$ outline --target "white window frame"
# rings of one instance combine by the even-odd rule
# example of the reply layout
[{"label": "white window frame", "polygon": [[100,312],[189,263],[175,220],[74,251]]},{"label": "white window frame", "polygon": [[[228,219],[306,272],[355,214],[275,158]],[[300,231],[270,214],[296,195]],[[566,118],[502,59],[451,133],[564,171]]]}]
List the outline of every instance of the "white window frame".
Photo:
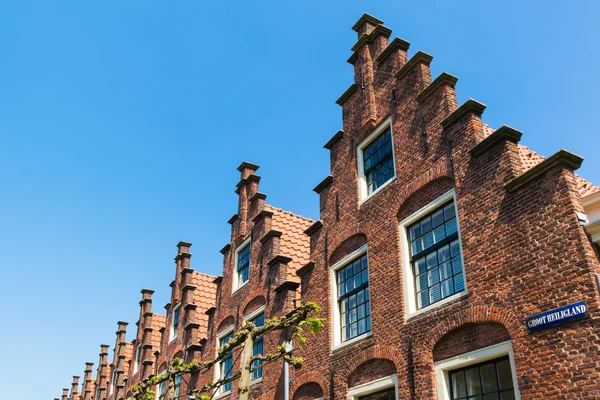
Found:
[{"label": "white window frame", "polygon": [[437,394],[439,400],[450,400],[451,397],[449,391],[450,386],[449,373],[454,370],[508,355],[510,364],[514,390],[515,400],[520,400],[520,393],[518,387],[512,342],[510,340],[487,347],[452,357],[435,363],[434,365],[436,377]]},{"label": "white window frame", "polygon": [[[455,191],[453,189],[411,215],[399,224],[401,247],[403,276],[405,299],[405,311],[406,319],[412,318],[430,310],[440,307],[450,302],[468,295],[468,285],[465,267],[462,243],[461,229],[458,212]],[[465,282],[465,289],[450,296],[420,309],[417,309],[414,284],[414,272],[412,267],[409,240],[407,232],[410,225],[416,221],[447,203],[451,198],[454,202],[455,212],[456,216],[459,245],[460,246],[463,277]]]},{"label": "white window frame", "polygon": [[[262,314],[265,314],[266,306],[267,305],[264,305],[259,308],[251,313],[244,317],[244,323],[245,323],[256,318],[257,317]],[[263,377],[261,375],[261,377],[253,379],[251,379],[251,385],[258,383],[262,381]],[[264,341],[263,344],[264,346]]]},{"label": "white window frame", "polygon": [[[142,352],[142,344],[141,342],[136,346],[134,354],[134,363],[133,374],[135,374],[138,372],[139,368],[139,362],[140,360],[141,362]],[[138,349],[141,351],[139,351],[140,357],[138,361],[138,358],[137,357]]]},{"label": "white window frame", "polygon": [[[368,337],[372,336],[372,325],[370,331],[344,342],[341,341],[341,323],[337,287],[337,276],[336,272],[357,258],[366,254],[368,259],[368,245],[366,244],[361,247],[332,266],[330,270],[331,292],[331,304],[330,302],[333,325],[332,331],[333,351]],[[367,268],[369,272],[369,288],[371,288],[371,284],[370,265]],[[372,298],[370,289],[369,289],[370,297],[369,302],[371,307]]]},{"label": "white window frame", "polygon": [[182,302],[180,301],[173,309],[171,315],[170,333],[169,336],[169,343],[176,339],[178,337],[179,331],[179,329],[177,335],[175,335],[175,327],[174,323],[175,319],[174,318],[176,309],[177,311],[178,309],[180,313],[179,322],[181,322],[181,310]]},{"label": "white window frame", "polygon": [[251,243],[251,236],[245,240],[241,245],[237,247],[234,253],[234,262],[233,275],[232,290],[232,294],[234,293],[246,285],[250,280],[251,256],[252,247],[250,249],[249,262],[248,269],[249,267],[249,276],[247,281],[238,286],[239,275],[238,272],[238,256],[241,251],[242,250]]},{"label": "white window frame", "polygon": [[109,394],[110,395],[114,393],[115,383],[117,373],[117,369],[116,366],[114,366],[111,372],[111,381],[110,385]]},{"label": "white window frame", "polygon": [[[234,325],[232,325],[217,334],[216,342],[215,355],[216,358],[218,355],[218,348],[220,347],[220,343],[221,339],[234,331]],[[221,362],[216,363],[216,368],[214,368],[214,382],[220,379],[221,373]],[[222,391],[223,386],[218,388],[217,393],[215,397],[216,398],[222,397],[230,394],[231,390],[226,391]]]},{"label": "white window frame", "polygon": [[[155,389],[156,397],[155,395],[156,400],[158,400],[160,395],[160,387],[161,383],[160,383],[156,385]],[[162,375],[166,373],[167,371],[167,369],[166,369],[159,373],[161,374],[158,375]],[[165,398],[167,393],[165,391]]]},{"label": "white window frame", "polygon": [[[359,195],[359,205],[363,203],[378,193],[391,183],[396,180],[396,173],[395,158],[393,140],[394,138],[392,124],[392,118],[390,117],[383,122],[362,142],[361,142],[357,148],[358,185]],[[390,129],[392,144],[392,149],[393,169],[394,175],[387,181],[370,194],[368,194],[368,190],[366,177],[364,173],[363,156],[364,149],[380,135],[388,126]]]},{"label": "white window frame", "polygon": [[377,380],[353,387],[348,389],[347,398],[349,400],[358,400],[360,397],[386,389],[392,388],[393,387],[395,391],[395,399],[398,400],[398,379],[397,375],[392,375],[387,377],[381,378]]}]

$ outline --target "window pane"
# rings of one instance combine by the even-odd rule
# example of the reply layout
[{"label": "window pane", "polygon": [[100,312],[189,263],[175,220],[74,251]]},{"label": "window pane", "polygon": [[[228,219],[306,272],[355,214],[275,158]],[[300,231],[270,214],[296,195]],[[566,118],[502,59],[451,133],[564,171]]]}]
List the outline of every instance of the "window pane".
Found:
[{"label": "window pane", "polygon": [[368,266],[367,255],[365,254],[341,269],[337,271],[338,284],[340,288],[339,293],[339,299],[341,330],[342,341],[348,340],[352,338],[370,331],[369,289],[368,288]]},{"label": "window pane", "polygon": [[482,393],[481,382],[479,372],[479,368],[470,368],[465,371],[465,380],[466,378],[467,391],[469,395],[480,394]]},{"label": "window pane", "polygon": [[461,372],[452,373],[451,376],[452,392],[452,396],[454,399],[463,397],[467,396],[465,382],[464,371],[459,371]]},{"label": "window pane", "polygon": [[501,399],[504,400],[515,400],[515,398],[514,391],[512,390],[508,392],[503,392],[501,395]]},{"label": "window pane", "polygon": [[496,372],[495,363],[489,363],[491,364],[484,365],[480,368],[483,385],[483,392],[485,393],[498,390],[498,386],[496,376]]},{"label": "window pane", "polygon": [[510,365],[508,358],[497,363],[498,376],[498,380],[500,385],[500,389],[504,390],[505,389],[509,389],[513,388],[513,383]]},{"label": "window pane", "polygon": [[484,396],[484,400],[500,400],[499,394],[497,393],[491,393],[493,394],[488,394]]}]

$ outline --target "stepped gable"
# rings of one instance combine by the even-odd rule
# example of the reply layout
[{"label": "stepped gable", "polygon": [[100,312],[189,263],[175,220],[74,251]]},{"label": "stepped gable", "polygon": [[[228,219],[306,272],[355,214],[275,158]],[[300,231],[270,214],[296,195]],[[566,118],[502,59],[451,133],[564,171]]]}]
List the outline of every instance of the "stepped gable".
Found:
[{"label": "stepped gable", "polygon": [[[199,289],[193,291],[193,301],[200,310],[207,310],[215,304],[216,294],[216,286],[214,283],[216,276],[205,274],[195,270],[192,274],[192,283]],[[208,332],[208,315],[204,312],[195,313],[197,321],[194,321],[200,324],[199,330],[201,337]]]},{"label": "stepped gable", "polygon": [[316,222],[315,221],[270,205],[265,205],[265,209],[273,212],[272,225],[273,229],[277,230],[282,232],[280,247],[280,254],[291,258],[289,265],[288,275],[295,278],[295,271],[296,271],[310,261],[310,239],[303,232]]},{"label": "stepped gable", "polygon": [[[531,150],[526,146],[518,144],[519,154],[523,168],[523,172],[525,172],[542,162],[546,158]],[[600,191],[600,187],[595,185],[576,174],[577,188],[581,197],[584,197]],[[486,137],[492,134],[492,133],[496,131],[486,124],[483,124],[484,133]]]}]

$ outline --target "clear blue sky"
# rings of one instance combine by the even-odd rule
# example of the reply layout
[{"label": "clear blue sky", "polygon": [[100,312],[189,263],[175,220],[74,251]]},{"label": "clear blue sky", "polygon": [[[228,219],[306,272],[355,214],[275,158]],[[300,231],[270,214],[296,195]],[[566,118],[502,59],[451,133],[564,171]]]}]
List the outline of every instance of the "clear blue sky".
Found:
[{"label": "clear blue sky", "polygon": [[597,132],[600,85],[598,75],[600,30],[598,1],[578,1],[576,5],[561,1],[272,1],[250,2],[71,0],[33,2],[0,0],[0,318],[0,382],[5,398],[35,400],[59,397],[62,387],[69,387],[72,375],[83,375],[85,361],[98,362],[99,343],[114,344],[117,319],[130,321],[129,339],[134,333],[141,287],[155,288],[155,311],[161,312],[170,295],[169,283],[174,277],[175,244],[181,239],[193,242],[193,268],[219,275],[223,256],[217,251],[229,241],[228,218],[236,212],[237,167],[243,159],[260,164],[261,186],[272,204],[318,219],[318,198],[311,189],[328,174],[328,152],[321,147],[341,126],[341,110],[334,102],[352,82],[352,68],[346,62],[357,35],[349,29],[364,11],[383,19],[398,37],[411,41],[411,55],[420,49],[434,55],[433,75],[446,71],[459,77],[457,88],[460,103],[471,97],[489,105],[483,119],[494,128],[507,124],[524,131],[523,143],[547,157],[562,147],[585,157],[581,175],[600,184],[600,137]]}]

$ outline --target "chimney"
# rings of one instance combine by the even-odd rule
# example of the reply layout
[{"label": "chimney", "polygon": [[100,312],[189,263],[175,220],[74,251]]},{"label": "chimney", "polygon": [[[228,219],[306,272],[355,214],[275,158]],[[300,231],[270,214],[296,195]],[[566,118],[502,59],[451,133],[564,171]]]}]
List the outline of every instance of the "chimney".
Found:
[{"label": "chimney", "polygon": [[367,34],[371,34],[374,29],[379,25],[382,25],[384,22],[366,13],[353,25],[352,29],[358,33],[358,39],[360,39],[363,35]]},{"label": "chimney", "polygon": [[[262,202],[264,206],[264,198],[267,196],[262,195],[254,196],[259,193],[260,176],[256,175],[255,172],[259,169],[258,165],[247,162],[242,162],[238,168],[241,175],[241,179],[237,186],[236,192],[239,196],[238,215],[238,220],[239,222],[237,236],[240,237],[244,237],[249,233],[248,226],[249,219],[253,217],[249,212],[251,200]],[[234,237],[235,242],[236,237]]]},{"label": "chimney", "polygon": [[61,400],[67,400],[69,396],[69,389],[67,388],[63,388],[62,390],[63,392],[61,396]]}]

